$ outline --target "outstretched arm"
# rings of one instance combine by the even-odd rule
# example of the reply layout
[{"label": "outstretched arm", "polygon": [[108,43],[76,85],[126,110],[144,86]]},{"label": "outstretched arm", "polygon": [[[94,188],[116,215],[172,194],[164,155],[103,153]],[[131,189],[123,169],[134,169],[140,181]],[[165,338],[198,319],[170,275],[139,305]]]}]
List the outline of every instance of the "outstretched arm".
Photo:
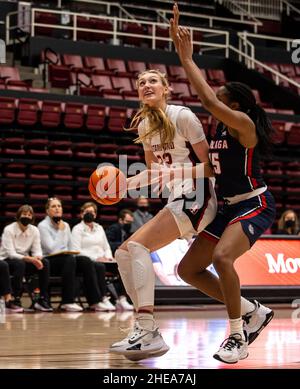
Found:
[{"label": "outstretched arm", "polygon": [[167,184],[175,179],[187,179],[194,178],[213,177],[214,175],[212,167],[209,161],[208,162],[200,163],[192,167],[191,164],[186,164],[186,166],[181,166],[172,168],[162,165],[156,164],[152,164],[151,169],[146,169],[133,177],[127,178],[127,190],[134,190],[151,185],[156,185],[158,184],[164,187]]},{"label": "outstretched arm", "polygon": [[170,21],[170,35],[173,41],[183,67],[189,80],[196,90],[203,106],[215,117],[224,124],[240,133],[251,134],[255,134],[255,126],[252,120],[243,112],[231,109],[217,98],[213,90],[205,80],[200,70],[193,60],[193,49],[189,29],[178,26],[179,16],[179,11],[176,3],[173,8],[174,17]]}]

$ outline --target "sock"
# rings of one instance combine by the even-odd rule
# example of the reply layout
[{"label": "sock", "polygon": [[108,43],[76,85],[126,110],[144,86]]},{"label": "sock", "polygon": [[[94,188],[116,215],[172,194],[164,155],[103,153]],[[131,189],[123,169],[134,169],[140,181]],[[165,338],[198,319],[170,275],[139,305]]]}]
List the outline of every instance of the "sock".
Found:
[{"label": "sock", "polygon": [[251,302],[243,297],[241,297],[241,314],[242,316],[250,312],[254,311],[255,307],[255,305]]},{"label": "sock", "polygon": [[124,285],[126,291],[133,303],[135,310],[137,310],[138,306],[138,301],[137,296],[134,285],[133,274],[132,263],[132,259],[128,251],[120,249],[117,249],[115,253],[115,258],[118,264],[118,268]]},{"label": "sock", "polygon": [[243,321],[241,317],[237,319],[231,319],[229,320],[230,324],[230,335],[236,334],[240,334],[243,340],[245,340],[245,337],[243,331]]},{"label": "sock", "polygon": [[138,311],[137,320],[141,327],[147,330],[154,330],[155,326],[156,327],[154,318],[153,313],[139,312]]}]

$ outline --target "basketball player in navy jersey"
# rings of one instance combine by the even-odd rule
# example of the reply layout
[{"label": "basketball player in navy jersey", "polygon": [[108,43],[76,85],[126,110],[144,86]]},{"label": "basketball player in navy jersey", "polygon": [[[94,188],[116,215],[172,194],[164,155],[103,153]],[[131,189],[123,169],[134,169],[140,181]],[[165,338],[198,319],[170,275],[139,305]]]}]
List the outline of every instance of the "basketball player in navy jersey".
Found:
[{"label": "basketball player in navy jersey", "polygon": [[[196,90],[203,106],[219,121],[215,138],[210,142],[209,153],[218,186],[219,194],[224,200],[224,205],[215,218],[196,239],[177,269],[181,278],[208,295],[226,304],[230,325],[230,334],[213,357],[226,363],[235,363],[248,356],[248,344],[252,343],[261,331],[273,317],[273,312],[256,301],[251,302],[241,299],[239,278],[234,268],[234,261],[248,250],[266,229],[272,225],[275,217],[275,203],[262,178],[259,167],[260,154],[265,153],[269,147],[272,128],[264,110],[256,104],[255,98],[251,90],[247,85],[237,82],[230,82],[221,87],[216,95],[203,77],[200,70],[192,59],[193,50],[189,30],[178,26],[179,15],[178,6],[174,5],[174,18],[170,20],[170,34],[189,80]],[[218,274],[218,278],[206,269],[212,262]]]}]

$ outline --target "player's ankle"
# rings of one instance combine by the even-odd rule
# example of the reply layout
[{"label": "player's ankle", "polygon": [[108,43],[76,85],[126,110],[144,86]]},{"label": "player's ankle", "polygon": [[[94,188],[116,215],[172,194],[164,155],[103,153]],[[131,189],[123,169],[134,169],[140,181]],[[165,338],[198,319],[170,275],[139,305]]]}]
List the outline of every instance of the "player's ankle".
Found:
[{"label": "player's ankle", "polygon": [[156,326],[155,321],[153,316],[153,312],[148,312],[144,310],[140,310],[142,311],[138,311],[137,320],[140,326],[145,329],[149,330],[153,330]]}]

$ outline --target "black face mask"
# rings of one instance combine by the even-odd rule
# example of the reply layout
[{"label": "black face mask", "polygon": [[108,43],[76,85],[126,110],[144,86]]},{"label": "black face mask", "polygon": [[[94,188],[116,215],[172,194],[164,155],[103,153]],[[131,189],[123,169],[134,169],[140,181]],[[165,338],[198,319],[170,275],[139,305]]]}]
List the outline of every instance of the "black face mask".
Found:
[{"label": "black face mask", "polygon": [[89,213],[85,213],[83,217],[84,222],[89,223],[93,222],[95,219],[94,215],[93,214],[88,212]]},{"label": "black face mask", "polygon": [[126,223],[128,224],[123,224],[123,229],[126,233],[130,233],[131,229],[131,223]]},{"label": "black face mask", "polygon": [[295,220],[287,220],[285,223],[285,227],[288,228],[293,228],[295,225]]},{"label": "black face mask", "polygon": [[28,226],[32,221],[32,219],[28,217],[21,217],[19,220],[20,223],[24,226]]},{"label": "black face mask", "polygon": [[149,210],[149,206],[139,206],[138,209],[142,212],[147,212]]},{"label": "black face mask", "polygon": [[60,216],[53,216],[52,219],[54,223],[58,224],[62,219],[62,217]]}]

